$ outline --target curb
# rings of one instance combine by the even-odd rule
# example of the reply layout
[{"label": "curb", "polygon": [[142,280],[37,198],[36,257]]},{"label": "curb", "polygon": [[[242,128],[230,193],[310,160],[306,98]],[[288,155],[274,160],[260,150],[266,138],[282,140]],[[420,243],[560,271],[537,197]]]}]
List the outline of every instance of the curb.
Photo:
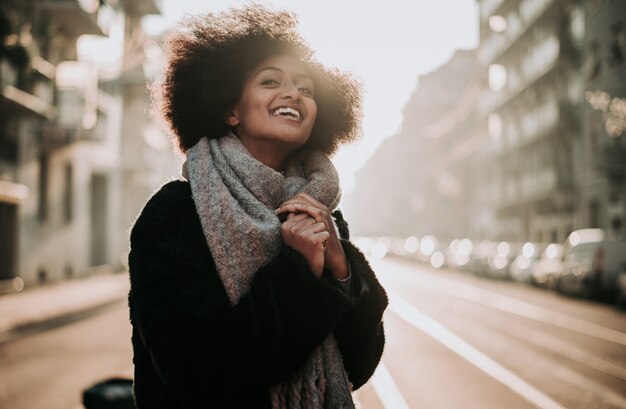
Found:
[{"label": "curb", "polygon": [[127,273],[116,273],[96,276],[39,287],[19,293],[4,295],[0,298],[0,343],[21,334],[32,332],[38,328],[58,326],[98,312],[102,309],[127,297],[130,285]]}]

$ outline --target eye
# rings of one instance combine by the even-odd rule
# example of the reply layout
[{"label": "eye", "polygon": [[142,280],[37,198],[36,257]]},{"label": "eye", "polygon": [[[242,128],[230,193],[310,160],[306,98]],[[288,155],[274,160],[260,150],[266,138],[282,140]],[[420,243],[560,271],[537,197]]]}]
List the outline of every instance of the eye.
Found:
[{"label": "eye", "polygon": [[314,91],[312,86],[310,86],[302,84],[303,85],[298,85],[298,90],[304,95],[312,97],[314,95]]},{"label": "eye", "polygon": [[261,84],[264,85],[272,86],[279,85],[279,83],[276,79],[272,78],[268,78],[263,80],[262,80]]}]

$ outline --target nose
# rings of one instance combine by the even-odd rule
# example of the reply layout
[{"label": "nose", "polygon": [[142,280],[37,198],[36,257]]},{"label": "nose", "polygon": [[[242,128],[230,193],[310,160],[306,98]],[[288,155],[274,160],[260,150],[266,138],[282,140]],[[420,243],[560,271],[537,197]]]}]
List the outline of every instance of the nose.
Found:
[{"label": "nose", "polygon": [[293,81],[285,81],[284,86],[282,93],[283,98],[289,98],[297,101],[299,100],[301,95],[300,91],[297,86]]}]

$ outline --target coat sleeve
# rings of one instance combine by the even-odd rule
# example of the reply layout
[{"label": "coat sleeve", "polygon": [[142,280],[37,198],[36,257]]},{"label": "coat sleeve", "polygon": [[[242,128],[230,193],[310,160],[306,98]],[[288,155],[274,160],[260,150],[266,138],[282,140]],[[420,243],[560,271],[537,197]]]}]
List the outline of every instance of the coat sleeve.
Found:
[{"label": "coat sleeve", "polygon": [[348,225],[340,211],[335,211],[333,215],[342,240],[342,245],[351,269],[352,281],[352,294],[354,301],[354,306],[344,314],[335,329],[334,334],[343,357],[345,367],[354,388],[357,389],[367,382],[376,368],[381,358],[385,341],[382,318],[384,311],[388,304],[388,299],[385,291],[378,281],[367,260],[360,250],[349,241],[349,232]]},{"label": "coat sleeve", "polygon": [[129,263],[131,279],[130,307],[132,324],[139,334],[156,372],[163,382],[185,403],[209,399],[208,395],[236,385],[239,390],[250,388],[265,388],[284,379],[303,364],[313,350],[330,333],[346,311],[352,308],[353,300],[325,281],[314,278],[303,256],[285,247],[277,257],[256,273],[250,292],[235,306],[231,306],[207,248],[192,200],[176,193],[178,188],[166,185],[147,204],[132,230]]},{"label": "coat sleeve", "polygon": [[354,306],[344,314],[334,330],[334,334],[343,357],[344,365],[355,390],[367,382],[376,368],[381,358],[385,340],[383,328],[382,315],[388,304],[388,300],[385,292],[364,256],[352,243],[346,240],[342,240],[342,244],[351,268],[351,273],[355,281],[359,283],[354,296]]}]

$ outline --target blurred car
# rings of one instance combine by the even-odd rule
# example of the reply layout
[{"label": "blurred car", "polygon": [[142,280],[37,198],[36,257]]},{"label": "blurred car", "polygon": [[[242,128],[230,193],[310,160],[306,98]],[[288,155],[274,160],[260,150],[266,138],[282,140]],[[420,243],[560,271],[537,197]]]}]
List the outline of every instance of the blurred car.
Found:
[{"label": "blurred car", "polygon": [[563,267],[562,259],[563,253],[563,245],[558,243],[550,243],[543,251],[538,261],[532,266],[531,279],[532,284],[543,287],[554,289],[557,278]]},{"label": "blurred car", "polygon": [[518,243],[512,243],[503,241],[497,244],[495,255],[494,253],[490,255],[487,260],[489,268],[488,271],[488,275],[493,278],[502,279],[510,279],[510,267],[514,260],[521,252],[522,248],[522,244]]},{"label": "blurred car", "polygon": [[572,233],[564,245],[563,268],[559,274],[556,284],[557,291],[593,299],[613,299],[618,292],[618,278],[626,267],[626,239],[615,239],[607,238],[603,231],[599,229],[583,229]]},{"label": "blurred car", "polygon": [[424,235],[419,241],[419,247],[415,254],[416,259],[426,264],[431,264],[431,258],[436,252],[441,250],[442,245],[440,241],[435,236],[429,235]]},{"label": "blurred car", "polygon": [[533,279],[533,275],[532,275],[534,264],[538,262],[543,250],[548,246],[544,243],[534,243],[528,242],[523,245],[522,250],[513,261],[510,266],[509,270],[511,278],[516,281],[526,283],[532,283]]},{"label": "blurred car", "polygon": [[470,261],[470,256],[473,250],[473,244],[471,240],[467,238],[462,239],[453,239],[442,252],[444,258],[444,262],[447,267],[455,269],[464,269]]},{"label": "blurred car", "polygon": [[487,240],[483,240],[474,244],[472,250],[469,255],[469,259],[464,268],[468,271],[476,275],[483,276],[487,276],[489,271],[488,258],[496,254],[498,243],[492,242]]}]

